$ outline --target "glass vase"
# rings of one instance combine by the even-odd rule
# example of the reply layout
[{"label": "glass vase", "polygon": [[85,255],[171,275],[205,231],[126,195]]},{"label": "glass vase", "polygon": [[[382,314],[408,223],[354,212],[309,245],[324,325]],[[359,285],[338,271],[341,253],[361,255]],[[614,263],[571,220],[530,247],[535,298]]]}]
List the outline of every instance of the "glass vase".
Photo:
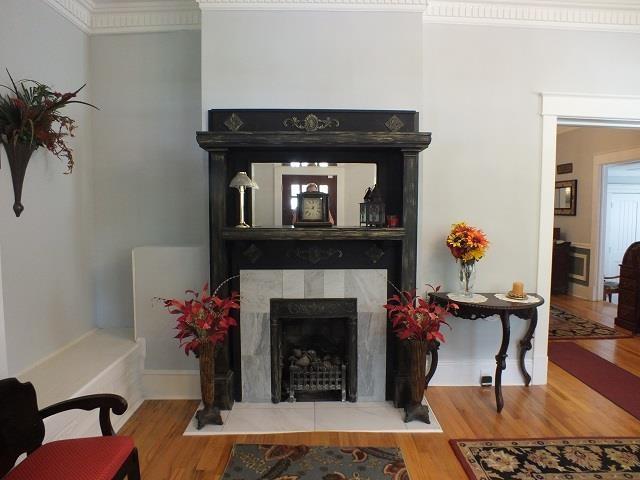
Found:
[{"label": "glass vase", "polygon": [[460,294],[467,298],[472,298],[474,291],[473,292],[476,274],[475,264],[476,264],[475,260],[467,261],[459,260],[459,272],[458,277],[460,285]]}]

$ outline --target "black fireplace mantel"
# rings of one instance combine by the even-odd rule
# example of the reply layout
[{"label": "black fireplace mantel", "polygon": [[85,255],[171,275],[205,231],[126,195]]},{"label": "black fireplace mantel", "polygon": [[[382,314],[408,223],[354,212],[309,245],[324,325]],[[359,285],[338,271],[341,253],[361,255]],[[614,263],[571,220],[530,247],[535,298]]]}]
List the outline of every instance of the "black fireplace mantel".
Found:
[{"label": "black fireplace mantel", "polygon": [[[389,281],[405,290],[416,288],[419,154],[429,146],[432,134],[418,130],[418,113],[414,111],[364,110],[277,110],[215,109],[208,112],[208,131],[197,133],[197,142],[209,155],[210,267],[211,285],[216,285],[245,269],[310,268],[385,268]],[[328,160],[332,163],[371,163],[376,164],[378,187],[387,205],[387,212],[399,213],[402,228],[337,227],[299,230],[288,227],[234,229],[238,213],[237,192],[227,186],[238,171],[250,171],[254,163],[305,161],[313,162]],[[216,363],[219,376],[233,369],[236,400],[241,396],[240,359],[240,328],[231,330],[227,347]],[[397,385],[403,369],[395,338],[389,330],[387,354],[387,397],[396,399],[404,387]],[[250,195],[247,199],[248,223],[252,224]]]}]

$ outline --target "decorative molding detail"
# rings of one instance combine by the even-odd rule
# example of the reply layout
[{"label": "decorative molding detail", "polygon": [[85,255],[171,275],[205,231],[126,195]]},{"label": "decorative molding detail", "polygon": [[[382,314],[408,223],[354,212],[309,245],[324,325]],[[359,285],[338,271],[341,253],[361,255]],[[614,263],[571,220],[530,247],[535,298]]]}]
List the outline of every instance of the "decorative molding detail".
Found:
[{"label": "decorative molding detail", "polygon": [[335,11],[339,10],[350,11],[358,10],[371,11],[406,11],[423,12],[427,4],[427,0],[197,0],[201,10],[314,10]]},{"label": "decorative molding detail", "polygon": [[234,113],[226,120],[225,120],[224,124],[229,130],[234,131],[234,132],[239,130],[244,124],[244,123],[239,116],[235,113]]},{"label": "decorative molding detail", "polygon": [[513,0],[508,2],[492,0],[465,1],[461,0],[245,0],[141,0],[130,2],[120,2],[92,0],[43,0],[51,7],[87,34],[150,32],[185,30],[195,30],[200,28],[200,10],[299,10],[350,11],[409,11],[423,13],[423,23],[429,23],[491,25],[629,32],[640,32],[640,6],[629,2],[607,2],[594,0],[583,6],[573,0],[559,0],[552,3],[545,0]]},{"label": "decorative molding detail", "polygon": [[254,264],[263,256],[263,252],[253,243],[241,254],[252,264]]},{"label": "decorative molding detail", "polygon": [[363,253],[371,260],[371,262],[374,264],[381,260],[385,253],[384,250],[381,249],[375,245],[373,245]]},{"label": "decorative molding detail", "polygon": [[73,23],[86,33],[93,34],[151,32],[200,29],[200,11],[195,0],[156,0],[125,2],[98,2],[94,0],[43,0],[55,10]]},{"label": "decorative molding detail", "polygon": [[342,258],[344,253],[341,250],[329,248],[323,248],[315,245],[305,248],[303,247],[291,249],[287,252],[287,256],[297,258],[308,262],[313,265],[315,265],[323,261],[328,260],[333,257]]},{"label": "decorative molding detail", "polygon": [[294,127],[300,130],[304,130],[308,132],[312,132],[325,129],[332,126],[339,127],[340,123],[339,121],[330,117],[326,117],[326,119],[321,119],[313,114],[308,114],[302,122],[295,116],[285,119],[283,123],[284,127]]},{"label": "decorative molding detail", "polygon": [[400,130],[401,130],[404,125],[404,124],[398,116],[394,115],[388,119],[386,123],[385,121],[385,126],[392,132],[396,132]]},{"label": "decorative molding detail", "polygon": [[593,1],[583,6],[574,1],[562,0],[551,2],[544,0],[513,0],[508,2],[484,1],[429,0],[423,16],[424,23],[468,24],[555,28],[633,32],[640,32],[640,6],[627,2],[614,3]]},{"label": "decorative molding detail", "polygon": [[91,33],[91,5],[83,0],[44,0],[44,2],[64,17],[86,33]]}]

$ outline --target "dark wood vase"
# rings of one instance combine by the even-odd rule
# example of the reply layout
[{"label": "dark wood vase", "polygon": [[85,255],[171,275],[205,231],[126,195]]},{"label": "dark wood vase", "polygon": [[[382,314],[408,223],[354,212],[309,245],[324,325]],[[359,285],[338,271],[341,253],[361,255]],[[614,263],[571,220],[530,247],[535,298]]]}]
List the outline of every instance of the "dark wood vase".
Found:
[{"label": "dark wood vase", "polygon": [[428,406],[422,404],[425,389],[426,373],[426,358],[429,351],[430,342],[423,340],[407,340],[407,344],[409,363],[409,373],[410,395],[409,403],[405,407],[405,423],[416,420],[430,423]]},{"label": "dark wood vase", "polygon": [[214,389],[215,355],[215,346],[209,342],[205,342],[199,346],[199,359],[200,377],[201,395],[203,408],[196,413],[197,424],[197,428],[202,429],[206,424],[223,425],[219,408],[214,405]]},{"label": "dark wood vase", "polygon": [[11,142],[8,143],[2,142],[6,151],[12,178],[14,193],[14,202],[13,209],[16,216],[19,217],[25,208],[21,202],[22,191],[26,169],[33,152],[37,149],[37,145],[26,144],[18,142],[17,143]]}]

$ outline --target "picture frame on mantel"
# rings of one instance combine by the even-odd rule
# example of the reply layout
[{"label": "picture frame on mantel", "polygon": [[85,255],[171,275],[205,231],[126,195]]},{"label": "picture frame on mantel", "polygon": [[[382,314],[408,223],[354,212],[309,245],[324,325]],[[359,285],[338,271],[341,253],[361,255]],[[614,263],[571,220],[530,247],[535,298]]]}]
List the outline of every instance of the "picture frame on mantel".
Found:
[{"label": "picture frame on mantel", "polygon": [[555,191],[554,214],[558,216],[576,216],[577,192],[577,179],[571,180],[555,181]]}]

